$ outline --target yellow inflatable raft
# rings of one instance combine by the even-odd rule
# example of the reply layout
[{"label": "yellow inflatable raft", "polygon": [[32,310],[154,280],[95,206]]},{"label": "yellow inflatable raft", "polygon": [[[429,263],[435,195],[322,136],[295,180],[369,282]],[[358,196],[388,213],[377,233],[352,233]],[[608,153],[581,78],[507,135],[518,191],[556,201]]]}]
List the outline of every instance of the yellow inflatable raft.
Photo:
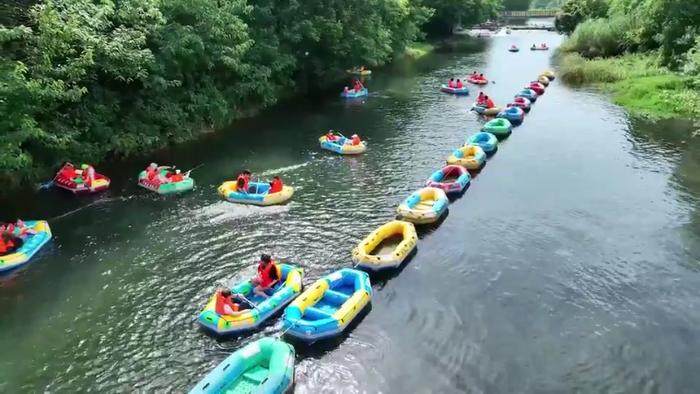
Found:
[{"label": "yellow inflatable raft", "polygon": [[425,187],[414,192],[399,205],[397,212],[400,218],[418,224],[424,224],[433,223],[439,220],[446,211],[449,203],[448,197],[442,189],[431,187]]},{"label": "yellow inflatable raft", "polygon": [[486,160],[486,155],[481,147],[474,145],[469,145],[458,148],[452,155],[448,157],[447,164],[453,164],[460,165],[470,170],[478,170],[483,166]]},{"label": "yellow inflatable raft", "polygon": [[358,267],[374,271],[389,268],[395,268],[400,266],[416,247],[417,241],[417,235],[415,227],[412,223],[404,221],[395,220],[387,223],[381,226],[368,235],[352,252],[352,260],[356,262]]},{"label": "yellow inflatable raft", "polygon": [[257,205],[264,206],[282,204],[291,198],[294,192],[293,188],[285,185],[280,192],[273,193],[269,193],[270,184],[266,182],[249,182],[248,192],[242,192],[237,190],[237,181],[225,181],[218,189],[218,193],[228,201],[236,203]]},{"label": "yellow inflatable raft", "polygon": [[549,70],[545,70],[547,71],[542,72],[542,76],[543,75],[549,79],[550,81],[555,79],[555,75],[553,71]]},{"label": "yellow inflatable raft", "polygon": [[485,109],[481,114],[485,116],[494,116],[498,114],[502,109],[499,107],[494,107],[486,109]]},{"label": "yellow inflatable raft", "polygon": [[539,75],[537,79],[538,82],[545,86],[545,87],[549,85],[550,81],[548,77],[544,75]]}]

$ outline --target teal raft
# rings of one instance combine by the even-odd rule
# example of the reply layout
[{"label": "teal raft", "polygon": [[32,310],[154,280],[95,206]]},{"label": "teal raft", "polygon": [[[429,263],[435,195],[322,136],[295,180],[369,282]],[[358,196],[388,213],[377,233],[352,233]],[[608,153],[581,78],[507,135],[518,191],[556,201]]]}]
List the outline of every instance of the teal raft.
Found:
[{"label": "teal raft", "polygon": [[503,139],[507,137],[511,134],[512,130],[512,125],[507,119],[503,118],[497,118],[491,120],[484,124],[481,131],[495,135],[499,139]]},{"label": "teal raft", "polygon": [[38,221],[28,220],[23,222],[29,229],[33,230],[33,234],[28,234],[20,235],[18,229],[16,229],[14,235],[22,240],[22,245],[16,250],[8,254],[0,255],[0,273],[17,268],[29,262],[36,253],[51,239],[52,235],[48,222],[41,220]]},{"label": "teal raft", "polygon": [[229,356],[215,368],[191,390],[189,394],[245,394],[249,393],[264,394],[279,394],[291,391],[294,381],[295,350],[292,346],[282,341],[269,337],[264,337],[238,350]]}]

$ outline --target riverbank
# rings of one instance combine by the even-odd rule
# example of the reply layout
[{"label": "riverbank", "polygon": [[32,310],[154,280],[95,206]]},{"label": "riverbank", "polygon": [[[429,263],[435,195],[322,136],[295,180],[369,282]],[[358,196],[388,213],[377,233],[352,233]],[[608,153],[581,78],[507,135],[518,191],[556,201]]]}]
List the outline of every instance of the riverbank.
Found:
[{"label": "riverbank", "polygon": [[694,83],[693,78],[677,73],[658,65],[656,54],[628,54],[618,57],[586,59],[577,53],[570,53],[557,52],[556,58],[561,79],[570,84],[578,86],[585,85],[593,85],[611,94],[613,102],[624,107],[633,113],[654,119],[671,118],[700,118],[700,108],[696,105],[700,99],[700,93]]}]

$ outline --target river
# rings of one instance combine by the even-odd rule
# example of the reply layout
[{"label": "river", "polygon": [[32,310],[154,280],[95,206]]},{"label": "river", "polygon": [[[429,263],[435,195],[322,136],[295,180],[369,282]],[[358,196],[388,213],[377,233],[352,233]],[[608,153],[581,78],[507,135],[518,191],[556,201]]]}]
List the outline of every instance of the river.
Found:
[{"label": "river", "polygon": [[[632,118],[597,91],[565,87],[557,78],[472,183],[465,195],[450,205],[448,218],[436,229],[421,231],[418,254],[397,274],[375,279],[371,312],[344,338],[297,350],[296,393],[560,393],[565,392],[694,393],[700,385],[700,212],[700,143],[684,122],[650,123]],[[55,237],[34,262],[0,281],[0,392],[184,392],[240,345],[281,331],[276,322],[251,335],[219,341],[201,333],[194,319],[218,284],[254,272],[256,258],[263,252],[291,258],[305,269],[306,284],[334,269],[351,265],[351,249],[369,232],[394,216],[396,205],[423,182],[483,122],[467,110],[474,99],[439,94],[437,86],[451,77],[481,69],[493,82],[487,92],[502,104],[550,63],[551,53],[526,50],[533,43],[559,44],[561,37],[553,33],[524,31],[492,37],[478,52],[433,54],[419,61],[403,61],[377,71],[368,84],[372,96],[363,103],[344,103],[333,93],[321,100],[298,100],[237,123],[231,129],[157,155],[160,162],[194,169],[197,189],[181,196],[159,197],[135,186],[135,175],[148,159],[100,167],[115,178],[111,190],[96,197],[76,198],[56,190],[23,197],[5,206],[14,216],[49,219]],[[262,178],[278,174],[298,190],[289,205],[264,208],[235,205],[219,200],[215,187],[246,167]],[[341,157],[318,150],[317,137],[328,128],[359,133],[369,141],[369,152],[359,157]],[[512,41],[526,49],[516,54],[505,51]]]}]

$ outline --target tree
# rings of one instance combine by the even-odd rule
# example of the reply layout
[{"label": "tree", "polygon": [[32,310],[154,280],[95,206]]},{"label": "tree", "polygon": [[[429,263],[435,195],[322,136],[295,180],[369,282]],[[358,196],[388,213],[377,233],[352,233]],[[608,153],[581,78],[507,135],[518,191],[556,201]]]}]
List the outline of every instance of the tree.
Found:
[{"label": "tree", "polygon": [[608,11],[608,4],[606,0],[568,0],[562,7],[561,12],[555,17],[555,25],[556,29],[567,34],[571,34],[575,29],[578,24],[587,19],[596,18],[601,18],[606,16]]}]

